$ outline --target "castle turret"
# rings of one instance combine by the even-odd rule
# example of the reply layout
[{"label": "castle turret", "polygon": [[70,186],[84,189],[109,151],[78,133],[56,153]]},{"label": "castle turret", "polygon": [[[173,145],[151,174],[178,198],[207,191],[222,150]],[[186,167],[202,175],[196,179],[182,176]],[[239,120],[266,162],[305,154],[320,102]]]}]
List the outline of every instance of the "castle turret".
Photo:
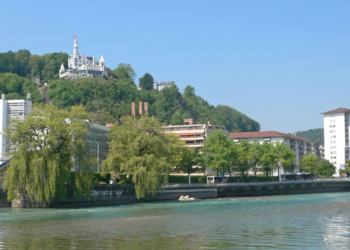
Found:
[{"label": "castle turret", "polygon": [[102,54],[99,62],[100,67],[105,67],[105,61],[103,56]]},{"label": "castle turret", "polygon": [[62,63],[60,68],[60,72],[64,72],[65,71],[64,64]]},{"label": "castle turret", "polygon": [[78,50],[79,46],[78,48],[78,42],[76,38],[74,42],[73,53],[73,57],[78,57],[79,55]]}]

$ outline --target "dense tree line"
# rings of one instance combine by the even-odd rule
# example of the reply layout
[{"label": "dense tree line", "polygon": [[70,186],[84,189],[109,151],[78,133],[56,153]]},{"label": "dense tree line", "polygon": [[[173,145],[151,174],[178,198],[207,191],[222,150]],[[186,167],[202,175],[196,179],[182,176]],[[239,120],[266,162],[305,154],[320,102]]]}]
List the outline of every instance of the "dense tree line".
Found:
[{"label": "dense tree line", "polygon": [[323,128],[319,128],[317,129],[312,129],[305,131],[300,131],[296,132],[296,134],[297,136],[305,138],[313,142],[318,143],[324,143],[324,130]]},{"label": "dense tree line", "polygon": [[67,67],[68,53],[48,53],[41,56],[37,55],[32,55],[30,51],[25,49],[23,49],[16,52],[11,51],[4,53],[0,53],[0,73],[12,73],[22,77],[26,77],[29,79],[34,76],[39,75],[41,79],[45,82],[52,79],[56,79],[60,76],[58,72],[62,62],[64,65],[66,69]]},{"label": "dense tree line", "polygon": [[210,134],[204,144],[200,158],[202,165],[214,170],[218,173],[221,172],[239,172],[243,179],[249,170],[254,173],[255,177],[258,172],[264,172],[267,177],[275,172],[279,175],[282,170],[287,173],[293,173],[298,167],[300,172],[315,173],[316,170],[317,175],[330,176],[335,173],[335,166],[328,161],[329,160],[320,159],[315,155],[311,153],[302,158],[302,159],[297,167],[294,163],[296,153],[282,142],[271,143],[264,141],[262,145],[256,140],[250,142],[247,140],[242,140],[237,144],[230,138],[220,131],[215,131],[214,133]]},{"label": "dense tree line", "polygon": [[[54,81],[50,84],[49,96],[55,106],[62,108],[68,108],[74,105],[84,105],[94,121],[102,124],[114,122],[122,117],[131,113],[131,102],[145,102],[149,103],[149,115],[157,117],[162,123],[171,124],[183,124],[183,119],[190,118],[195,118],[200,123],[206,123],[210,119],[212,124],[224,125],[230,131],[258,131],[260,127],[259,123],[253,120],[247,116],[230,107],[222,105],[215,107],[196,94],[193,87],[187,86],[183,94],[179,90],[176,85],[172,84],[169,88],[165,88],[160,92],[153,90],[138,90],[131,76],[119,74],[119,78],[100,79],[92,78],[79,79],[75,81],[58,80]],[[122,71],[117,69],[116,73]]]},{"label": "dense tree line", "polygon": [[31,93],[33,103],[34,102],[39,103],[44,101],[37,87],[36,83],[30,80],[11,73],[3,73],[5,74],[0,74],[0,95],[2,94],[6,94],[6,99],[25,99],[27,94],[27,93]]}]

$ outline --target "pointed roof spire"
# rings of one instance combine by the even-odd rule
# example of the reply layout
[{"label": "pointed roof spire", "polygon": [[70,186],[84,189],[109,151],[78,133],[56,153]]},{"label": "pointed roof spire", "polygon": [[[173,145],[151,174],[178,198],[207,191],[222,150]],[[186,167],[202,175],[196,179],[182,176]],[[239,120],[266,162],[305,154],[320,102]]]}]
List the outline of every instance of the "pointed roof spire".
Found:
[{"label": "pointed roof spire", "polygon": [[60,69],[60,71],[64,71],[65,70],[64,65],[62,62]]},{"label": "pointed roof spire", "polygon": [[100,62],[106,63],[105,62],[103,55],[101,55]]}]

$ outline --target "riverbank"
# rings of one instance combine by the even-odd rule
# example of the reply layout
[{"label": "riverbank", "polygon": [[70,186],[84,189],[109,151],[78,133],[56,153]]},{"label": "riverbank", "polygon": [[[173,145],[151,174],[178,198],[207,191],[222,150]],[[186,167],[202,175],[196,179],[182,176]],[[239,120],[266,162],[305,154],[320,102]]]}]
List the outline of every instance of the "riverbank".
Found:
[{"label": "riverbank", "polygon": [[19,208],[53,208],[76,207],[98,206],[109,205],[126,204],[155,201],[178,200],[180,196],[187,196],[199,199],[207,199],[231,197],[244,197],[259,196],[280,195],[297,194],[320,193],[343,192],[350,192],[350,179],[330,179],[332,180],[302,181],[270,182],[234,183],[229,183],[213,185],[203,184],[173,184],[163,185],[163,188],[157,192],[154,198],[149,194],[144,200],[137,200],[135,193],[134,186],[130,184],[95,185],[91,193],[91,199],[69,197],[64,201],[55,199],[45,203],[34,202],[30,197],[22,197],[12,202],[11,206]]}]

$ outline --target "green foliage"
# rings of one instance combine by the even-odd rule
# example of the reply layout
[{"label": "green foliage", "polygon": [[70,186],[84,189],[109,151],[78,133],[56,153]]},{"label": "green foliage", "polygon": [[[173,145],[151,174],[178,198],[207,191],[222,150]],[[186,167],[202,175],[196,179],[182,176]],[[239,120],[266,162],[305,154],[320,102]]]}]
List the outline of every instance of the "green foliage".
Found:
[{"label": "green foliage", "polygon": [[309,154],[303,157],[300,164],[300,170],[310,173],[315,173],[315,168],[317,168],[317,165],[319,160],[317,156],[313,154],[309,153]]},{"label": "green foliage", "polygon": [[115,126],[111,129],[110,134],[111,139],[110,146],[110,150],[106,160],[103,163],[103,167],[106,171],[111,170],[116,172],[121,171],[134,173],[132,179],[135,186],[136,194],[138,199],[145,197],[148,192],[155,196],[157,190],[162,182],[166,183],[168,175],[173,169],[175,161],[174,155],[176,154],[178,145],[180,145],[178,137],[172,134],[165,134],[158,120],[144,116],[139,119],[135,119],[132,117],[122,117],[123,126]]},{"label": "green foliage", "polygon": [[317,167],[317,175],[328,176],[332,176],[336,171],[336,167],[327,160],[323,159],[321,160],[319,160]]},{"label": "green foliage", "polygon": [[30,51],[26,50],[19,50],[18,52],[14,52],[10,51],[6,53],[0,53],[0,73],[10,72],[19,76],[29,78],[38,75],[45,81],[49,79],[53,79],[58,78],[58,72],[60,67],[63,62],[66,69],[67,67],[68,54],[60,52],[61,53],[49,53],[42,56],[35,55],[31,55]]},{"label": "green foliage", "polygon": [[[57,197],[63,200],[67,197],[68,186],[72,186],[75,197],[81,197],[84,192],[89,198],[93,180],[91,169],[91,164],[95,164],[95,160],[87,156],[86,146],[87,124],[83,121],[88,118],[86,113],[82,107],[72,107],[72,111],[60,110],[52,105],[48,105],[39,109],[34,109],[32,116],[28,116],[24,121],[16,120],[11,120],[10,126],[6,130],[6,136],[9,144],[13,150],[13,157],[10,162],[10,166],[5,173],[3,188],[7,191],[9,201],[17,198],[19,194],[28,195],[39,201],[45,201],[49,199]],[[77,163],[79,166],[72,179],[72,170]]]},{"label": "green foliage", "polygon": [[151,74],[147,73],[141,78],[139,78],[139,86],[143,88],[141,89],[148,90],[152,90],[153,88],[154,80]]},{"label": "green foliage", "polygon": [[297,136],[305,138],[315,143],[324,143],[324,130],[323,128],[320,128],[316,129],[312,129],[305,131],[300,131],[296,132],[296,134]]},{"label": "green foliage", "polygon": [[26,97],[27,93],[31,93],[32,101],[38,103],[44,102],[35,82],[11,73],[3,73],[5,74],[0,74],[0,95],[4,93],[5,95],[6,93],[6,99],[26,99]]},{"label": "green foliage", "polygon": [[203,149],[202,147],[201,152],[202,150],[201,158],[202,164],[208,168],[212,169],[218,173],[230,167],[230,163],[234,160],[234,147],[235,145],[232,139],[230,138],[220,130],[217,130],[207,136],[209,137],[204,141]]},{"label": "green foliage", "polygon": [[130,64],[120,63],[116,69],[109,72],[114,75],[119,79],[127,78],[131,78],[133,81],[136,77],[136,74],[134,70]]},{"label": "green foliage", "polygon": [[[188,183],[188,176],[174,175],[169,175],[168,179],[168,183]],[[191,176],[191,183],[206,183],[206,176]]]},{"label": "green foliage", "polygon": [[101,182],[109,183],[110,177],[111,179],[111,174],[109,173],[102,173],[96,172],[94,173],[93,174],[93,183],[98,184]]},{"label": "green foliage", "polygon": [[[186,147],[184,143],[183,146],[182,144],[179,148],[176,160],[176,170],[188,173],[188,175],[197,170],[196,169],[192,167],[197,164],[199,159],[198,152],[195,148]],[[192,181],[192,176],[191,179]],[[188,180],[189,182],[189,177]]]},{"label": "green foliage", "polygon": [[[55,106],[68,109],[74,105],[83,105],[90,114],[92,120],[100,124],[111,123],[124,116],[131,115],[131,102],[147,102],[149,105],[149,115],[157,117],[162,123],[171,124],[183,124],[183,120],[190,117],[195,118],[201,123],[206,123],[209,119],[214,124],[226,126],[230,131],[252,131],[259,130],[260,125],[246,116],[226,106],[218,106],[217,108],[209,104],[200,97],[196,96],[192,87],[187,86],[183,96],[174,83],[168,88],[164,88],[161,92],[155,91],[138,90],[132,79],[128,78],[106,80],[93,78],[86,78],[75,81],[58,80],[52,81],[50,85],[49,96]],[[233,111],[227,116],[222,113],[227,109]]]}]

